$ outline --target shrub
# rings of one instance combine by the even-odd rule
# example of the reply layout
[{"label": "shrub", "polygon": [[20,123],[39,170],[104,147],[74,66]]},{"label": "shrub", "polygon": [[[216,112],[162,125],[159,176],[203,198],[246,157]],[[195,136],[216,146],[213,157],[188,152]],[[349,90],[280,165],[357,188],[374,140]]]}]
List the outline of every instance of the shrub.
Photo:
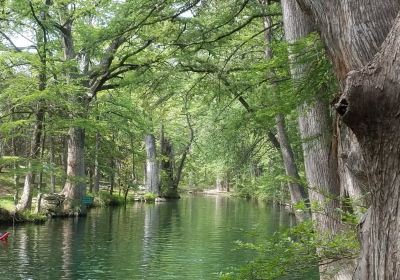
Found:
[{"label": "shrub", "polygon": [[104,191],[100,191],[95,198],[95,205],[102,206],[116,206],[123,205],[125,202],[123,197],[118,195],[112,195],[108,192]]},{"label": "shrub", "polygon": [[[306,221],[292,228],[275,234],[263,243],[245,243],[237,240],[238,249],[243,250],[252,250],[257,252],[257,257],[252,261],[235,271],[221,275],[220,280],[281,279],[319,279],[318,268],[318,263],[328,263],[346,259],[350,260],[356,257],[359,251],[359,244],[356,237],[355,231],[349,230],[331,237],[320,235],[313,230],[313,225],[311,221]],[[319,248],[320,254],[316,255],[316,248]]]},{"label": "shrub", "polygon": [[157,196],[156,194],[149,192],[150,193],[145,193],[144,196],[144,200],[147,202],[154,202]]}]

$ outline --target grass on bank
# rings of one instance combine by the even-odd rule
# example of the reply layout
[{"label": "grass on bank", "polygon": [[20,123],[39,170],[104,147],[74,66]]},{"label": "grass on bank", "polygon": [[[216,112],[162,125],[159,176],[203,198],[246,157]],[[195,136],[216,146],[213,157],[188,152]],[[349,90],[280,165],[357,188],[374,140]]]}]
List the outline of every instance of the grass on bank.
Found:
[{"label": "grass on bank", "polygon": [[11,195],[7,195],[7,196],[0,197],[0,209],[3,209],[2,213],[3,213],[0,218],[0,222],[33,222],[38,223],[46,221],[47,217],[43,214],[34,213],[34,211],[24,211],[16,214],[15,211],[15,205],[13,197]]},{"label": "grass on bank", "polygon": [[10,212],[16,211],[15,210],[15,206],[14,199],[11,195],[7,195],[7,196],[0,197],[0,208],[4,209]]},{"label": "grass on bank", "polygon": [[[109,206],[120,206],[125,204],[125,199],[123,195],[121,195],[117,192],[113,194],[110,194],[108,190],[102,190],[97,194],[89,194],[90,196],[94,196],[94,205],[92,206],[98,206],[102,207]],[[128,195],[126,203],[133,202],[133,197],[129,196]]]}]

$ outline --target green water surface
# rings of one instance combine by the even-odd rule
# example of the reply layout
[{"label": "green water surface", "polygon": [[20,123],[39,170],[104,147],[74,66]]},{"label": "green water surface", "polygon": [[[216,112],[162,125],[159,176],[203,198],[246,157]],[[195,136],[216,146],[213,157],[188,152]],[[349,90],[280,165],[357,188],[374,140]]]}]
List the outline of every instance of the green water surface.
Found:
[{"label": "green water surface", "polygon": [[42,225],[19,225],[15,227],[0,227],[0,231],[9,230],[11,234],[9,241],[0,243],[0,279],[113,279],[147,279],[151,280],[188,279],[218,279],[219,273],[226,272],[247,262],[252,259],[254,253],[236,249],[235,241],[253,242],[291,225],[294,221],[286,212],[278,208],[264,203],[220,196],[194,196],[167,203],[149,204],[138,203],[118,208],[98,208],[90,210],[86,218],[52,219]]}]

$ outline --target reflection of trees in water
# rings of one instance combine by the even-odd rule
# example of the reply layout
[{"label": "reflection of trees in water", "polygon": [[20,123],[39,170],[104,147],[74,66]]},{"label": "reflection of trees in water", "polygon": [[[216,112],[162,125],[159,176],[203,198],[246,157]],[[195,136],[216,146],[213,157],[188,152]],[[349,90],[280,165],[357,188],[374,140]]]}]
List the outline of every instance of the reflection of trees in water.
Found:
[{"label": "reflection of trees in water", "polygon": [[28,247],[28,236],[27,229],[26,227],[22,227],[22,228],[18,230],[18,234],[19,238],[17,242],[15,244],[16,249],[17,247],[18,261],[18,265],[17,265],[19,272],[21,278],[24,278],[23,275],[26,275],[26,270],[30,265],[30,259],[28,253],[29,252]]},{"label": "reflection of trees in water", "polygon": [[214,203],[215,203],[214,221],[214,225],[215,227],[219,227],[223,221],[224,220],[224,216],[227,205],[227,198],[219,195],[215,195]]},{"label": "reflection of trees in water", "polygon": [[71,218],[70,218],[63,221],[61,233],[62,235],[62,253],[61,251],[62,259],[62,278],[65,279],[72,279],[73,269],[72,264],[73,260],[72,251],[73,229],[73,224],[75,219]]},{"label": "reflection of trees in water", "polygon": [[151,262],[152,255],[154,243],[153,238],[154,240],[156,233],[156,229],[158,232],[159,228],[158,222],[159,210],[159,206],[157,205],[146,205],[145,212],[144,222],[143,257],[143,265],[148,266]]},{"label": "reflection of trees in water", "polygon": [[[180,215],[177,202],[172,201],[166,203],[145,205],[144,226],[143,248],[142,263],[142,267],[146,270],[153,265],[160,263],[160,259],[163,252],[171,241],[171,238],[175,238],[181,227]],[[171,235],[172,231],[176,235],[173,237]]]}]

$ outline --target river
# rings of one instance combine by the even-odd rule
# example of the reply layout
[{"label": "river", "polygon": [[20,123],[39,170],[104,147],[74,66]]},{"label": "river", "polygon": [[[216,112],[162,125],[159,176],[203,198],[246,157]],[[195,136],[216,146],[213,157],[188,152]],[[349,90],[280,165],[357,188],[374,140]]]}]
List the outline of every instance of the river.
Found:
[{"label": "river", "polygon": [[138,203],[116,208],[96,208],[89,211],[87,218],[53,219],[41,225],[28,224],[11,227],[0,227],[0,231],[10,230],[11,234],[8,243],[0,242],[0,279],[38,279],[141,279],[155,280],[186,279],[201,280],[218,279],[219,273],[229,271],[251,260],[253,256],[251,251],[235,250],[235,240],[254,242],[272,234],[279,229],[290,226],[294,221],[286,212],[265,203],[221,196],[192,196],[172,202],[153,204]]}]

